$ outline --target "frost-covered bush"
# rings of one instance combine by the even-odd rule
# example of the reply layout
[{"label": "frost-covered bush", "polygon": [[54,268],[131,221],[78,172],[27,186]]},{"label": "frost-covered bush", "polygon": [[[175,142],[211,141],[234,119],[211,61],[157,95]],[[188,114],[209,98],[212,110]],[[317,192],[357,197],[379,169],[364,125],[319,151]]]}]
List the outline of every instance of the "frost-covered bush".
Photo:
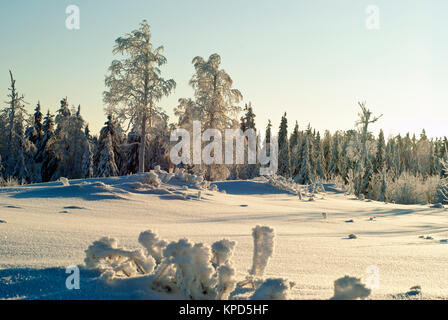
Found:
[{"label": "frost-covered bush", "polygon": [[[125,283],[126,279],[133,282],[129,287],[135,288],[136,281],[142,281],[139,290],[149,290],[171,295],[176,298],[197,299],[229,299],[237,286],[235,277],[236,273],[231,260],[236,242],[226,239],[213,243],[211,247],[201,243],[194,243],[187,239],[170,242],[161,239],[150,229],[139,234],[139,243],[147,250],[129,250],[119,245],[118,240],[108,237],[103,237],[89,246],[86,252],[85,264],[87,268],[95,269],[101,272],[100,278],[105,280],[113,286],[119,278],[121,286],[126,287]],[[248,278],[255,292],[251,298],[258,299],[287,299],[289,290],[293,284],[281,279],[269,279],[264,281],[260,278],[272,253],[274,232],[271,228],[258,226],[253,229],[254,245],[254,264]],[[254,281],[253,276],[258,278]]]},{"label": "frost-covered bush", "polygon": [[420,176],[416,176],[406,172],[404,172],[394,181],[389,178],[387,182],[386,193],[386,199],[388,201],[400,204],[420,204],[435,203],[439,202],[437,198],[437,190],[440,183],[440,178],[437,176],[432,176],[425,179]]},{"label": "frost-covered bush", "polygon": [[5,179],[4,178],[0,176],[0,187],[8,187],[17,186],[19,185],[19,181],[14,177],[9,177]]},{"label": "frost-covered bush", "polygon": [[403,204],[432,204],[444,201],[443,190],[443,180],[438,176],[432,176],[424,177],[420,175],[414,175],[408,172],[403,172],[400,176],[396,177],[390,173],[378,174],[373,175],[370,182],[370,189],[366,197],[373,200]]},{"label": "frost-covered bush", "polygon": [[155,262],[152,256],[144,254],[143,250],[130,251],[125,248],[119,247],[118,239],[107,237],[103,237],[89,246],[86,252],[85,264],[87,268],[97,269],[105,275],[108,280],[118,276],[125,276],[129,277],[141,274],[147,274],[152,272],[155,266]]},{"label": "frost-covered bush", "polygon": [[258,277],[262,276],[267,265],[268,261],[271,256],[273,252],[274,246],[274,231],[272,228],[265,226],[256,226],[252,231],[253,238],[254,242],[253,262],[251,270],[249,272],[252,276]]},{"label": "frost-covered bush", "polygon": [[167,245],[168,243],[164,240],[158,238],[157,234],[154,233],[150,230],[148,230],[141,233],[140,234],[138,240],[141,245],[146,249],[148,254],[152,256],[155,259],[156,263],[160,263],[162,259],[163,255],[163,250]]},{"label": "frost-covered bush", "polygon": [[283,177],[284,176],[276,175],[270,175],[272,176],[265,177],[266,181],[267,182],[272,186],[291,193],[295,195],[299,195],[300,196],[302,195],[304,191],[302,186],[294,182],[292,179]]},{"label": "frost-covered bush", "polygon": [[205,189],[209,189],[210,185],[210,182],[205,180],[202,176],[187,173],[184,168],[176,168],[174,173],[174,177],[179,181],[184,182],[186,182],[198,188]]},{"label": "frost-covered bush", "polygon": [[363,299],[369,296],[371,292],[371,290],[365,287],[365,285],[361,283],[360,279],[353,277],[345,276],[338,279],[334,282],[334,296],[330,299],[337,300],[354,300],[359,298]]},{"label": "frost-covered bush", "polygon": [[236,281],[234,278],[235,274],[235,270],[230,262],[225,263],[227,264],[221,265],[217,268],[218,280],[217,291],[218,293],[216,299],[219,300],[225,300],[229,299],[230,295],[234,290],[236,286]]},{"label": "frost-covered bush", "polygon": [[161,181],[158,174],[154,171],[151,171],[146,174],[147,182],[149,184],[155,187],[159,187],[161,185]]},{"label": "frost-covered bush", "polygon": [[219,266],[223,265],[231,260],[236,243],[237,242],[226,239],[224,239],[213,243],[212,248],[212,252],[213,254],[211,262],[218,266]]},{"label": "frost-covered bush", "polygon": [[164,251],[164,258],[161,263],[162,266],[169,266],[175,269],[173,277],[175,283],[183,296],[194,300],[199,299],[212,299],[216,298],[216,278],[213,277],[215,270],[210,262],[211,256],[209,248],[205,245],[201,243],[195,244],[186,239],[182,239],[178,241],[169,243]]},{"label": "frost-covered bush", "polygon": [[285,300],[289,299],[290,291],[294,284],[287,281],[287,280],[280,278],[269,278],[264,281],[255,291],[251,298],[253,300]]},{"label": "frost-covered bush", "polygon": [[62,183],[63,186],[67,186],[71,185],[69,183],[69,179],[65,177],[60,177],[58,181]]}]

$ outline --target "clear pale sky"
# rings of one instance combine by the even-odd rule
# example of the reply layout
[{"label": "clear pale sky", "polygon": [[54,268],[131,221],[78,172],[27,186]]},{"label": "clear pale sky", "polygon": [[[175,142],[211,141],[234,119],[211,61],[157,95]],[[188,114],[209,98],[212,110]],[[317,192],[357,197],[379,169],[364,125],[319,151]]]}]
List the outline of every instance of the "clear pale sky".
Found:
[{"label": "clear pale sky", "polygon": [[[420,133],[423,127],[431,137],[448,135],[448,1],[444,0],[243,0],[163,0],[101,0],[79,1],[51,0],[45,1],[1,0],[0,7],[1,46],[0,54],[0,102],[6,101],[9,83],[8,69],[13,69],[19,91],[24,92],[30,113],[39,99],[44,110],[57,111],[61,97],[68,96],[70,104],[82,105],[82,113],[94,133],[98,132],[105,120],[102,99],[106,70],[113,58],[112,49],[116,38],[136,28],[144,18],[152,28],[154,46],[164,45],[168,63],[163,69],[164,77],[176,79],[177,87],[175,93],[160,102],[171,117],[179,97],[192,97],[193,91],[187,84],[194,71],[191,61],[197,55],[207,58],[211,53],[220,53],[223,62],[222,66],[233,78],[235,88],[241,89],[245,102],[251,101],[255,109],[257,127],[264,129],[269,117],[277,129],[282,112],[287,111],[290,129],[296,119],[302,129],[309,123],[320,132],[352,129],[358,113],[357,101],[364,100],[375,114],[385,114],[371,129],[376,134],[381,127],[387,133]],[[65,8],[72,3],[80,8],[80,30],[67,30]],[[366,29],[367,5],[376,5],[380,10],[380,30]]]}]

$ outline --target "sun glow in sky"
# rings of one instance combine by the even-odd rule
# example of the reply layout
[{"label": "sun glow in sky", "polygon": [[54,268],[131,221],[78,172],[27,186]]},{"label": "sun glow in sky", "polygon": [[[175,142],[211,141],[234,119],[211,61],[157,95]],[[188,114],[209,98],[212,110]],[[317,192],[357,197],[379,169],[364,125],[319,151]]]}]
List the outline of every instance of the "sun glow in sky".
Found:
[{"label": "sun glow in sky", "polygon": [[[214,52],[222,56],[222,66],[234,80],[234,86],[244,94],[244,102],[251,101],[255,110],[257,127],[264,129],[269,118],[277,129],[282,113],[287,111],[290,129],[296,119],[302,129],[308,124],[320,131],[353,129],[358,111],[357,101],[365,101],[375,115],[385,114],[371,129],[376,134],[382,127],[387,135],[409,132],[419,134],[424,127],[429,137],[448,136],[448,1],[444,0],[337,0],[247,0],[243,1],[187,0],[163,0],[28,1],[18,0],[0,2],[1,49],[0,54],[0,93],[2,102],[6,100],[9,83],[8,69],[12,70],[17,81],[17,87],[25,96],[30,112],[39,99],[43,108],[54,112],[58,109],[61,98],[67,96],[71,105],[81,104],[83,116],[96,134],[106,120],[103,109],[102,94],[104,87],[104,77],[113,58],[112,49],[116,38],[136,28],[144,18],[151,26],[154,45],[164,45],[168,63],[163,69],[164,77],[176,79],[177,87],[175,93],[160,102],[170,116],[170,121],[175,121],[172,111],[180,97],[192,97],[193,91],[188,82],[194,71],[191,61],[196,56],[207,57]],[[80,30],[69,30],[65,27],[66,7],[73,4],[80,8]],[[371,30],[366,27],[366,7],[373,4],[379,8],[379,29]]]}]

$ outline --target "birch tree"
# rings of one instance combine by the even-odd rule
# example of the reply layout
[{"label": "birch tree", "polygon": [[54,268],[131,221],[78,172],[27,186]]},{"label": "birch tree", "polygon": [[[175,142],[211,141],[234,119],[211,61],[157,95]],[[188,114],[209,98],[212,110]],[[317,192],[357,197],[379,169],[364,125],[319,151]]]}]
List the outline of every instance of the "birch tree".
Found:
[{"label": "birch tree", "polygon": [[139,172],[145,172],[145,142],[148,131],[153,127],[155,118],[161,109],[156,105],[164,96],[168,96],[175,88],[176,84],[173,79],[165,80],[161,75],[160,67],[166,63],[167,59],[162,53],[164,49],[162,45],[154,49],[151,39],[150,27],[144,19],[138,29],[116,39],[113,54],[120,54],[124,57],[120,60],[113,60],[109,68],[109,73],[105,79],[105,86],[109,89],[103,93],[103,101],[107,104],[106,113],[111,114],[119,121],[128,123],[128,130],[131,125],[141,131],[141,140],[139,150]]}]

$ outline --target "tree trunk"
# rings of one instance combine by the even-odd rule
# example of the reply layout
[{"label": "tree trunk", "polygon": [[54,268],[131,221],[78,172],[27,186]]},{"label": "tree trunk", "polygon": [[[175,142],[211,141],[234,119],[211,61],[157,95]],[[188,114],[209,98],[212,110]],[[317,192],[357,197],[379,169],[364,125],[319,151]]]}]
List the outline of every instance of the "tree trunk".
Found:
[{"label": "tree trunk", "polygon": [[146,122],[147,118],[146,113],[145,111],[142,118],[142,127],[141,138],[139,154],[139,173],[143,173],[145,170],[145,162],[146,142]]}]

